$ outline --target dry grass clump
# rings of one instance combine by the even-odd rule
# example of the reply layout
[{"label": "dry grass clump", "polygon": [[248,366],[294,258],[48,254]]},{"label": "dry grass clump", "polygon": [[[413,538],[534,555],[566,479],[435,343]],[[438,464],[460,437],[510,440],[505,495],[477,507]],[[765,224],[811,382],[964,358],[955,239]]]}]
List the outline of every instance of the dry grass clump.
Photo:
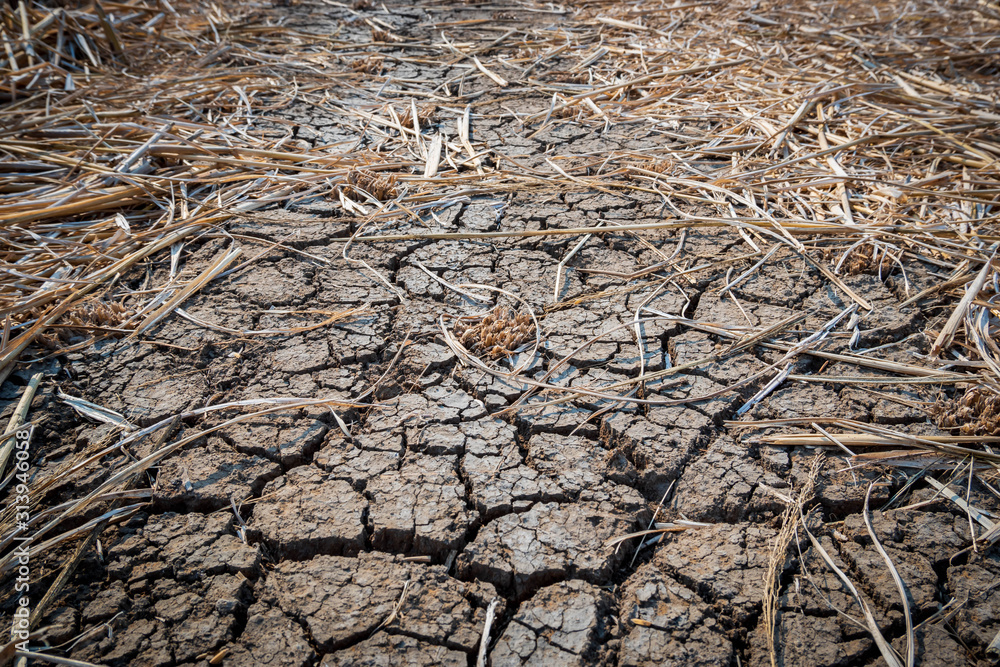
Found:
[{"label": "dry grass clump", "polygon": [[352,70],[362,73],[380,73],[384,65],[384,58],[379,56],[367,56],[365,57],[356,59],[348,63]]},{"label": "dry grass clump", "polygon": [[371,31],[372,42],[389,43],[395,43],[403,41],[402,38],[386,30],[373,27]]},{"label": "dry grass clump", "polygon": [[130,332],[121,328],[133,317],[134,312],[123,304],[118,302],[94,301],[74,308],[53,326],[53,332],[39,335],[36,341],[43,347],[50,350],[57,350],[86,336],[97,333],[120,337]]},{"label": "dry grass clump", "polygon": [[[348,183],[379,201],[386,201],[394,198],[399,194],[396,185],[396,178],[392,176],[384,176],[362,169],[349,172],[347,179]],[[363,201],[364,197],[354,197]]]},{"label": "dry grass clump", "polygon": [[587,71],[560,71],[551,73],[548,77],[550,81],[558,83],[575,84],[586,84],[589,80],[590,76]]},{"label": "dry grass clump", "polygon": [[462,319],[457,322],[454,328],[454,332],[459,342],[472,352],[495,359],[512,354],[520,346],[534,337],[534,326],[531,314],[524,312],[519,313],[507,308],[499,308],[493,310],[481,319],[477,321]]},{"label": "dry grass clump", "polygon": [[108,303],[100,301],[85,304],[69,312],[64,319],[66,324],[82,327],[102,327],[115,328],[120,326],[131,317],[131,311],[121,303],[115,302]]},{"label": "dry grass clump", "polygon": [[855,248],[849,252],[840,264],[840,272],[847,275],[870,274],[885,276],[889,274],[895,265],[884,249],[880,249],[878,245],[869,245],[865,244]]},{"label": "dry grass clump", "polygon": [[675,160],[667,159],[659,159],[653,158],[648,160],[628,162],[622,165],[624,177],[630,181],[634,179],[657,174],[668,174],[676,167]]},{"label": "dry grass clump", "polygon": [[957,429],[962,435],[1000,435],[1000,396],[994,388],[984,385],[980,385],[967,390],[962,396],[945,402],[935,407],[934,411],[938,425],[944,428]]},{"label": "dry grass clump", "polygon": [[[434,122],[436,118],[437,106],[433,104],[422,104],[415,105],[417,122],[420,127],[426,127]],[[405,107],[399,115],[400,123],[405,126],[413,126],[413,107]]]},{"label": "dry grass clump", "polygon": [[780,603],[780,580],[785,569],[789,548],[796,535],[799,519],[803,516],[806,505],[812,501],[815,488],[815,482],[821,471],[824,463],[824,456],[820,454],[814,457],[807,480],[796,496],[787,498],[786,507],[781,517],[781,526],[770,547],[768,559],[768,567],[765,577],[762,605],[762,619],[767,639],[771,667],[777,667],[777,616]]}]

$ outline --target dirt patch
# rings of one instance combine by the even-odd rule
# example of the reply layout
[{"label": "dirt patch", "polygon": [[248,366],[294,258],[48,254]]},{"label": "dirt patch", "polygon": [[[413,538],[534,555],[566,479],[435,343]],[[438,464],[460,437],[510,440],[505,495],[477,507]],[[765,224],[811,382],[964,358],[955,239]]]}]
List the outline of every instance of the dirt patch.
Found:
[{"label": "dirt patch", "polygon": [[490,655],[495,666],[533,664],[559,665],[599,664],[605,661],[610,650],[609,641],[613,636],[612,628],[607,627],[611,596],[594,585],[575,580],[543,588],[533,597],[520,606]]}]

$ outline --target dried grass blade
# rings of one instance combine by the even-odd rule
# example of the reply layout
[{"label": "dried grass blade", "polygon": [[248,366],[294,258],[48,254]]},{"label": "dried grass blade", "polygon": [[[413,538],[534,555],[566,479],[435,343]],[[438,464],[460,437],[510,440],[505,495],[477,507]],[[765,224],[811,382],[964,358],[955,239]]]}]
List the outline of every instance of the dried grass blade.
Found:
[{"label": "dried grass blade", "polygon": [[808,527],[805,514],[800,511],[800,519],[803,530],[811,544],[827,565],[845,585],[863,612],[867,627],[888,667],[902,667],[895,653],[882,634],[868,606],[854,585],[846,575],[835,563],[830,555],[810,531]]},{"label": "dried grass blade", "polygon": [[113,25],[109,19],[100,1],[101,0],[94,0],[94,6],[99,18],[104,33],[112,49],[116,56],[120,57],[124,57],[124,48]]},{"label": "dried grass blade", "polygon": [[144,319],[129,338],[133,338],[153,326],[172,311],[173,309],[199,290],[221,273],[240,255],[241,250],[236,247],[227,252],[201,274],[159,308]]},{"label": "dried grass blade", "polygon": [[502,88],[506,87],[509,82],[500,76],[486,68],[480,61],[477,56],[473,56],[472,58],[477,68],[484,74],[496,83]]},{"label": "dried grass blade", "polygon": [[486,661],[490,638],[490,634],[495,615],[496,609],[499,603],[499,599],[494,598],[488,606],[478,653],[476,667],[486,667],[487,661]]},{"label": "dried grass blade", "polygon": [[132,431],[136,428],[129,423],[123,415],[117,412],[83,399],[67,395],[60,390],[57,390],[57,397],[63,402],[71,407],[82,415],[95,421],[110,424],[128,431]]},{"label": "dried grass blade", "polygon": [[[25,664],[29,661],[39,661],[67,667],[100,667],[99,665],[85,661],[49,654],[38,651],[29,651],[17,649],[14,653],[14,657]],[[22,667],[19,663],[17,667]]]},{"label": "dried grass blade", "polygon": [[801,513],[805,505],[813,497],[816,479],[822,468],[824,461],[823,455],[817,455],[813,460],[808,478],[795,499],[789,498],[781,518],[781,527],[771,547],[765,579],[764,594],[762,604],[763,623],[767,634],[770,660],[772,667],[777,667],[777,647],[776,643],[777,619],[781,577],[791,541],[795,537],[798,523],[794,516]]},{"label": "dried grass blade", "polygon": [[967,287],[964,295],[935,341],[930,353],[930,357],[936,357],[951,345],[955,334],[971,304],[978,295],[987,280],[996,255],[995,249],[983,266],[973,282]]},{"label": "dried grass blade", "polygon": [[437,175],[438,170],[440,163],[442,147],[442,136],[438,133],[431,141],[427,154],[425,166],[423,174],[424,178],[432,178]]},{"label": "dried grass blade", "polygon": [[947,485],[940,482],[932,477],[926,477],[926,480],[938,491],[974,519],[987,530],[992,530],[998,525],[977,509],[968,504],[965,500],[952,491]]},{"label": "dried grass blade", "polygon": [[[593,98],[604,95],[611,95],[627,88],[631,88],[659,80],[665,82],[670,79],[691,74],[737,66],[752,61],[751,57],[732,60],[719,62],[685,68],[680,70],[665,71],[640,77],[623,82],[609,85],[576,95],[567,102],[552,109],[549,113],[561,112],[586,98]],[[532,122],[545,115],[540,113],[527,118],[525,122]]]},{"label": "dried grass blade", "polygon": [[903,581],[889,556],[882,546],[875,532],[870,519],[869,508],[870,495],[876,483],[872,482],[866,494],[863,515],[866,527],[873,544],[885,562],[888,568],[900,595],[903,608],[906,630],[906,667],[913,667],[915,662],[915,655],[916,643],[913,634],[913,629],[908,592]]},{"label": "dried grass blade", "polygon": [[469,155],[469,159],[478,170],[480,170],[481,160],[474,151],[470,141],[470,125],[471,105],[466,105],[463,115],[457,120],[457,129],[461,143]]},{"label": "dried grass blade", "polygon": [[758,403],[772,393],[789,375],[791,368],[790,362],[770,381],[764,387],[748,400],[737,410],[736,415],[741,416],[751,409]]},{"label": "dried grass blade", "polygon": [[[22,395],[14,412],[10,418],[6,431],[15,433],[25,421],[32,401],[42,378],[43,373],[37,373],[31,377]],[[0,478],[1,480],[15,443],[14,436],[5,440],[0,451]]]}]

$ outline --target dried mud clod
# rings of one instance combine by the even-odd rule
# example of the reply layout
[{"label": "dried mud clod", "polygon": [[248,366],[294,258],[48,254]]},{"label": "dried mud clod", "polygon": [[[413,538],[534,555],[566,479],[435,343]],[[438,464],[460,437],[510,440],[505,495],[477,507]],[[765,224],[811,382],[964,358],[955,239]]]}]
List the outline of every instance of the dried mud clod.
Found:
[{"label": "dried mud clod", "polygon": [[454,333],[463,346],[475,353],[495,359],[512,354],[520,346],[532,338],[535,328],[531,315],[525,311],[519,313],[507,308],[499,308],[492,311],[477,322],[462,318],[454,326]]},{"label": "dried mud clod", "polygon": [[1000,435],[1000,394],[988,387],[978,386],[969,390],[962,396],[935,406],[934,415],[939,426],[943,428],[956,428],[964,435]]}]

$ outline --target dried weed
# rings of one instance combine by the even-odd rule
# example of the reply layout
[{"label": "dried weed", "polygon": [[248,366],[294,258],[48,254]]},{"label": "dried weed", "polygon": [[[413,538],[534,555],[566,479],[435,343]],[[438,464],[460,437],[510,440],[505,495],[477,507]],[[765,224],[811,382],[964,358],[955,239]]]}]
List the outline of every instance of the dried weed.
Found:
[{"label": "dried weed", "polygon": [[454,332],[460,343],[472,352],[495,359],[512,354],[518,347],[532,339],[535,334],[533,321],[531,315],[525,312],[517,313],[511,309],[497,308],[478,321],[461,319],[455,324]]},{"label": "dried weed", "polygon": [[1000,435],[1000,394],[992,386],[980,385],[969,389],[962,396],[934,405],[933,414],[939,426],[950,429],[957,429],[962,435],[984,435],[991,436]]}]

